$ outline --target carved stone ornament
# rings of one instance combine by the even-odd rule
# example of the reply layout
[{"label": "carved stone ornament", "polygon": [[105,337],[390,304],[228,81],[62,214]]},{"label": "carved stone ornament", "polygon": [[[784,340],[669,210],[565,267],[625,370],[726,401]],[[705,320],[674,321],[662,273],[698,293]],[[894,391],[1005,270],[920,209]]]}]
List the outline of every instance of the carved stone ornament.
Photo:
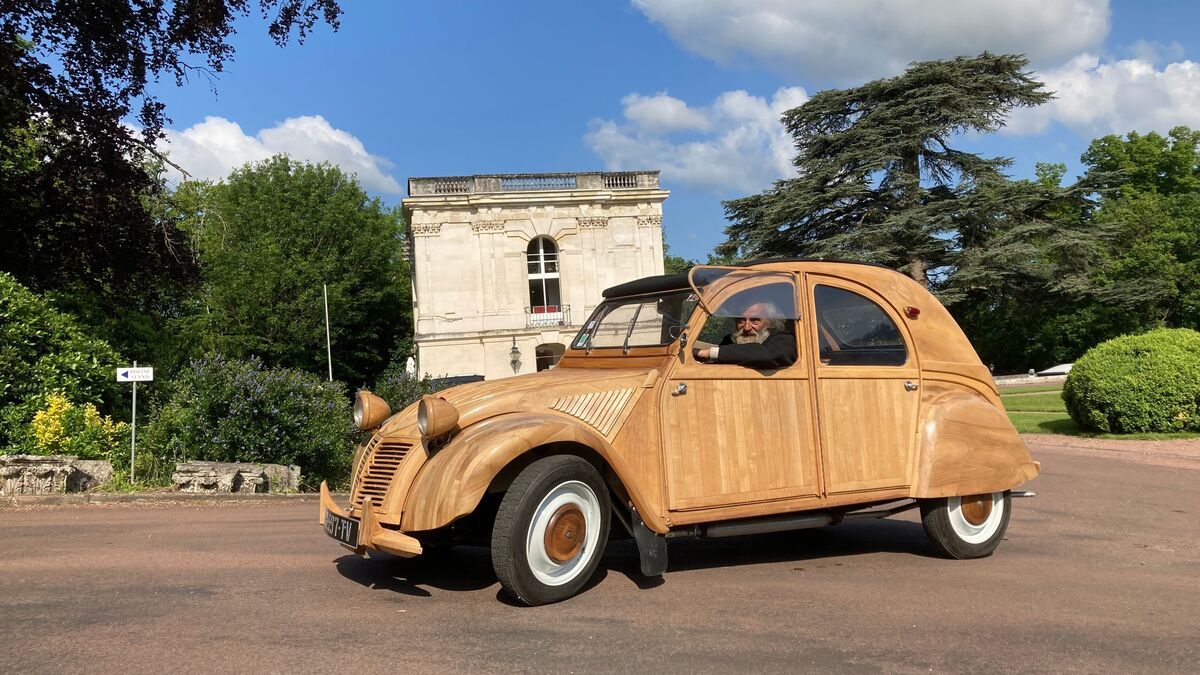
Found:
[{"label": "carved stone ornament", "polygon": [[478,234],[498,232],[504,232],[505,228],[505,221],[501,220],[486,220],[471,223],[471,228],[473,233]]},{"label": "carved stone ornament", "polygon": [[646,215],[644,216],[637,216],[637,222],[639,227],[661,227],[662,223],[662,215]]},{"label": "carved stone ornament", "polygon": [[607,228],[609,219],[606,217],[581,217],[577,219],[579,227],[583,229],[590,229]]},{"label": "carved stone ornament", "polygon": [[435,224],[416,224],[412,225],[412,234],[415,236],[422,236],[427,237],[438,236],[440,233],[442,225],[440,222]]}]

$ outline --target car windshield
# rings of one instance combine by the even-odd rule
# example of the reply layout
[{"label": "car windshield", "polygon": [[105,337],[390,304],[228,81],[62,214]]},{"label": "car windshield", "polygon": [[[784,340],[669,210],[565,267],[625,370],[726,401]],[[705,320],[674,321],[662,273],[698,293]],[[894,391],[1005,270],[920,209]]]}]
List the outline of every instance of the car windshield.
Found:
[{"label": "car windshield", "polygon": [[669,344],[680,336],[698,302],[695,294],[689,290],[682,290],[606,301],[598,307],[573,341],[572,346],[577,349],[596,349],[646,347],[661,346]]}]

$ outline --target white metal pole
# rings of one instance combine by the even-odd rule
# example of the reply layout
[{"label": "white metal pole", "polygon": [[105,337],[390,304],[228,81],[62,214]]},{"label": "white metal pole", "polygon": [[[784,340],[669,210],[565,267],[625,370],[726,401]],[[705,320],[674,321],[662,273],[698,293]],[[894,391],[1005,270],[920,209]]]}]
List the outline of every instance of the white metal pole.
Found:
[{"label": "white metal pole", "polygon": [[[132,405],[131,428],[131,452],[130,483],[135,483],[136,439],[136,420],[137,382],[134,380],[132,391]],[[136,359],[133,363],[133,368],[137,367]]]},{"label": "white metal pole", "polygon": [[329,381],[332,382],[332,364],[331,353],[330,330],[329,320],[328,301],[327,288],[326,284],[323,284],[324,305],[326,334],[327,340],[327,355],[328,365]]}]

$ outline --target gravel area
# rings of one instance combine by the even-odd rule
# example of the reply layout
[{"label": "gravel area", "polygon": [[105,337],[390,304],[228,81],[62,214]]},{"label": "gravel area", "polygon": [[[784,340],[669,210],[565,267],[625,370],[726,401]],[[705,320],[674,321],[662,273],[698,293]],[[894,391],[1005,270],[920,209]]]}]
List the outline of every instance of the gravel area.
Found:
[{"label": "gravel area", "polygon": [[1078,455],[1101,456],[1144,464],[1182,468],[1200,469],[1200,439],[1156,440],[1124,440],[1089,438],[1048,434],[1021,434],[1036,458],[1038,448],[1047,448]]}]

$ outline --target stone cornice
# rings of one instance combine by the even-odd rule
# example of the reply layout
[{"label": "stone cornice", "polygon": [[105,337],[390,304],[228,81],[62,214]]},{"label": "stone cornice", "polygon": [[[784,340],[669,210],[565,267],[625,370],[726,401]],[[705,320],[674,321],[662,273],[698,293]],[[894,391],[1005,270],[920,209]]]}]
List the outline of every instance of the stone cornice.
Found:
[{"label": "stone cornice", "polygon": [[476,234],[480,234],[505,231],[505,221],[501,220],[484,220],[471,223],[472,232]]},{"label": "stone cornice", "polygon": [[415,224],[411,226],[413,236],[418,237],[435,237],[440,235],[442,224],[440,223],[435,223],[433,224]]}]

